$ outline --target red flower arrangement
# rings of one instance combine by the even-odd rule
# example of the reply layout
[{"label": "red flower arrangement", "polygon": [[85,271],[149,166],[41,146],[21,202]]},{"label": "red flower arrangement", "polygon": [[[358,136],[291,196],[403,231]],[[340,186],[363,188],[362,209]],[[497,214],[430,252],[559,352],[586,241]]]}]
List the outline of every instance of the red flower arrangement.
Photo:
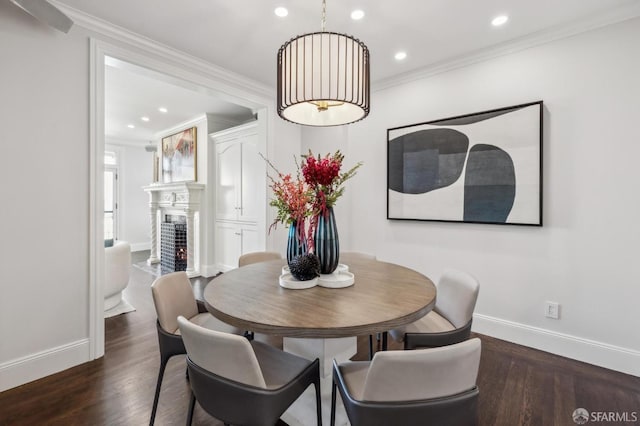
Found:
[{"label": "red flower arrangement", "polygon": [[338,177],[341,166],[341,160],[339,157],[335,156],[331,158],[328,157],[316,159],[310,151],[309,155],[305,156],[305,161],[302,166],[302,172],[306,182],[315,187],[322,185],[326,186],[331,185],[335,178]]},{"label": "red flower arrangement", "polygon": [[312,214],[308,207],[312,200],[312,192],[300,177],[299,170],[295,179],[289,174],[283,174],[267,159],[263,155],[263,158],[267,163],[278,175],[278,181],[269,174],[270,186],[273,192],[274,198],[270,201],[269,205],[277,209],[277,215],[274,221],[270,226],[269,231],[280,223],[289,225],[297,222],[303,225],[299,227],[304,237],[304,220]]},{"label": "red flower arrangement", "polygon": [[[334,206],[336,201],[344,192],[344,183],[356,174],[357,169],[363,164],[360,162],[346,172],[340,173],[344,156],[339,150],[332,155],[328,154],[323,157],[315,157],[310,149],[309,154],[303,156],[302,164],[296,163],[298,170],[295,178],[290,174],[282,174],[267,158],[262,157],[278,176],[276,180],[269,174],[270,186],[274,196],[269,205],[277,209],[277,215],[274,221],[270,226],[269,231],[279,223],[290,225],[295,223],[297,227],[298,237],[300,241],[306,240],[310,251],[314,251],[313,234],[320,214],[328,214],[328,209]],[[312,217],[308,231],[305,228],[306,217]]]},{"label": "red flower arrangement", "polygon": [[319,155],[315,157],[310,149],[308,154],[303,156],[303,160],[301,168],[304,179],[313,192],[314,198],[312,204],[313,215],[326,214],[327,208],[334,206],[337,200],[344,192],[344,183],[356,174],[357,170],[363,163],[359,162],[353,167],[346,172],[340,173],[344,156],[339,150],[332,155],[328,154],[323,157]]}]

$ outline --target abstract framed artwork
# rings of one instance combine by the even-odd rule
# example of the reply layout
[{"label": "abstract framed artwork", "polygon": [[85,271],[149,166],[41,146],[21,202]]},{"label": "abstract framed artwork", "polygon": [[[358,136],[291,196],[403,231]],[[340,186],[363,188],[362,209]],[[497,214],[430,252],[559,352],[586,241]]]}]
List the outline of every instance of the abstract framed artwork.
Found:
[{"label": "abstract framed artwork", "polygon": [[175,134],[162,138],[162,182],[167,183],[189,181],[197,181],[196,156],[196,148],[197,128],[193,127]]},{"label": "abstract framed artwork", "polygon": [[520,105],[388,129],[387,134],[387,219],[542,226],[542,160],[543,102],[539,101]]}]

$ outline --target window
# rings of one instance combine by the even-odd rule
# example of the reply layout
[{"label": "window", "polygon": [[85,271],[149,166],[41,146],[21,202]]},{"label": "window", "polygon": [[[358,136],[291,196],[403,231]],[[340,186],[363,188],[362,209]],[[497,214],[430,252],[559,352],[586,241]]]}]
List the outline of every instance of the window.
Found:
[{"label": "window", "polygon": [[117,229],[118,193],[117,189],[118,187],[117,183],[118,177],[117,156],[115,152],[105,152],[104,189],[104,240],[113,240],[117,239]]}]

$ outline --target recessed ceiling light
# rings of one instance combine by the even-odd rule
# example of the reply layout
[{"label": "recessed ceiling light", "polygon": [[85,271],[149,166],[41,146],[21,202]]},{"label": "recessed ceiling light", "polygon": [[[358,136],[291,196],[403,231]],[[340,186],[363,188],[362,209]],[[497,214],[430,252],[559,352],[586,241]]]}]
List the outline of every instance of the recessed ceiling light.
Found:
[{"label": "recessed ceiling light", "polygon": [[504,24],[508,21],[509,17],[505,15],[501,15],[496,17],[491,22],[493,26],[500,26]]},{"label": "recessed ceiling light", "polygon": [[394,57],[397,61],[401,61],[405,59],[406,59],[407,55],[406,52],[402,51],[398,52],[397,52]]},{"label": "recessed ceiling light", "polygon": [[163,107],[159,107],[161,108],[158,108],[158,111],[162,113],[166,113],[168,112],[167,108]]},{"label": "recessed ceiling light", "polygon": [[149,122],[150,121],[149,117],[144,116],[140,118],[141,120],[145,122]]},{"label": "recessed ceiling light", "polygon": [[286,17],[288,14],[288,10],[284,7],[277,7],[274,11],[275,15],[279,17]]},{"label": "recessed ceiling light", "polygon": [[351,12],[351,19],[355,20],[359,20],[363,18],[365,14],[364,11],[360,10],[355,10]]},{"label": "recessed ceiling light", "polygon": [[133,129],[136,127],[132,124],[130,124],[126,126],[129,127],[127,128]]}]

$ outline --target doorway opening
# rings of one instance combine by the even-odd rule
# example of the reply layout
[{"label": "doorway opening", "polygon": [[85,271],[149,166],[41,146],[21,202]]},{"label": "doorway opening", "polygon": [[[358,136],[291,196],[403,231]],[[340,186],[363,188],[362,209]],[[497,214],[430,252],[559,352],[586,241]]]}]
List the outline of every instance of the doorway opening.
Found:
[{"label": "doorway opening", "polygon": [[[104,335],[103,298],[105,262],[103,240],[110,238],[122,240],[132,237],[131,229],[145,227],[147,233],[150,225],[149,196],[142,190],[142,186],[154,184],[159,176],[152,146],[160,147],[163,132],[182,125],[187,126],[198,114],[213,114],[231,123],[238,111],[257,122],[260,136],[267,148],[267,121],[273,120],[268,92],[249,91],[243,78],[238,77],[237,81],[213,67],[194,68],[192,63],[185,63],[181,55],[146,48],[148,54],[155,54],[155,58],[92,39],[91,50],[91,108],[90,227],[90,278],[89,323],[90,359],[104,356]],[[209,184],[206,170],[215,164],[207,153],[208,135],[204,134],[200,141],[204,154],[198,166],[205,176],[203,184]],[[127,75],[137,82],[119,89],[115,85]],[[104,164],[107,152],[117,151],[116,164]],[[144,86],[152,93],[163,97],[163,101],[138,91]],[[133,250],[143,248],[144,241],[132,241]],[[145,226],[131,225],[136,220],[144,221]],[[134,197],[139,207],[131,211]],[[128,96],[124,99],[117,94],[123,90]],[[138,130],[125,135],[122,131]],[[146,169],[142,178],[139,169]],[[119,102],[127,107],[114,106]],[[171,116],[174,122],[166,120]],[[144,180],[136,182],[137,177]]]}]

